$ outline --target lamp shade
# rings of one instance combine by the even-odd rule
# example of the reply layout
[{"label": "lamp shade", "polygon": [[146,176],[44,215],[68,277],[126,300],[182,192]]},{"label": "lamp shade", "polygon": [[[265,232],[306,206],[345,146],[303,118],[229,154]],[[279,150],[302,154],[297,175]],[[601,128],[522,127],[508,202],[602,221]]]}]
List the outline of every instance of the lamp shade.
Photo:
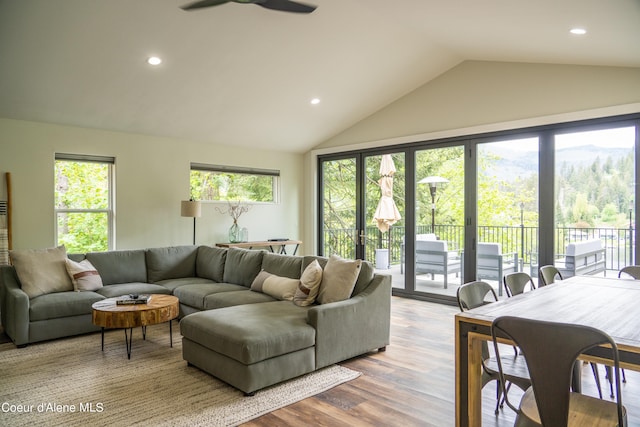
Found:
[{"label": "lamp shade", "polygon": [[187,200],[189,201],[181,201],[181,216],[184,217],[193,217],[193,218],[201,216],[201,201]]}]

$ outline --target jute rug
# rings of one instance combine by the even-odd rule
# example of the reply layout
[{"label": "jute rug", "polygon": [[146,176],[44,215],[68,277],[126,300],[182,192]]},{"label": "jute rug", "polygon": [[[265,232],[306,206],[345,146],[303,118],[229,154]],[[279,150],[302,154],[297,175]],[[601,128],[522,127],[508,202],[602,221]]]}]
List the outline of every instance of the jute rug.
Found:
[{"label": "jute rug", "polygon": [[134,333],[131,360],[127,359],[123,330],[107,331],[105,335],[105,350],[101,351],[99,333],[35,344],[19,350],[9,343],[0,346],[0,425],[15,426],[45,425],[50,426],[126,426],[139,424],[166,426],[233,426],[329,389],[360,376],[358,372],[335,365],[293,380],[259,391],[253,397],[247,397],[241,392],[194,367],[189,367],[182,358],[181,339],[175,323],[173,348],[169,347],[168,325],[164,324],[148,327],[146,340],[142,339],[140,327]]}]

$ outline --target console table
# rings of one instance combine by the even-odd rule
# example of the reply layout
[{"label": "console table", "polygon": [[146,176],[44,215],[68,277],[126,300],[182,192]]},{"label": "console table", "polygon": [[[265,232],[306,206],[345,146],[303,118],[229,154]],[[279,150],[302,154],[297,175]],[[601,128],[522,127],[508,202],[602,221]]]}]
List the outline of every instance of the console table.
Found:
[{"label": "console table", "polygon": [[296,245],[292,255],[295,255],[302,241],[298,240],[268,240],[266,241],[255,241],[232,243],[216,243],[217,247],[229,248],[233,247],[238,248],[246,248],[250,249],[257,248],[268,248],[272,252],[276,252],[273,247],[280,247],[277,253],[286,254],[286,245]]}]

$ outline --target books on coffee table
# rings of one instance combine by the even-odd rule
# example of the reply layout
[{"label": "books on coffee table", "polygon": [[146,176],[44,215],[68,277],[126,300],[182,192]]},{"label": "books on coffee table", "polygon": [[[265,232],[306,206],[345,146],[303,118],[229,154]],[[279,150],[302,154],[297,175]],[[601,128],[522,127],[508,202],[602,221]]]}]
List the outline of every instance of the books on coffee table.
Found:
[{"label": "books on coffee table", "polygon": [[145,294],[132,294],[120,297],[116,300],[116,304],[119,305],[146,304],[151,300],[151,295]]}]

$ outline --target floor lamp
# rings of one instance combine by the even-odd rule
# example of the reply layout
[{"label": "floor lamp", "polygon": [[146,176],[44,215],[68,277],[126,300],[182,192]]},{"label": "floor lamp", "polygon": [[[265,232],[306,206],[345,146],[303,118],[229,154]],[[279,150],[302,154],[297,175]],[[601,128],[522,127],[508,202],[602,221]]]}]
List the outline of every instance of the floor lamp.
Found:
[{"label": "floor lamp", "polygon": [[196,218],[201,216],[201,202],[191,199],[187,201],[181,201],[181,217],[193,217],[193,244],[196,245]]}]

